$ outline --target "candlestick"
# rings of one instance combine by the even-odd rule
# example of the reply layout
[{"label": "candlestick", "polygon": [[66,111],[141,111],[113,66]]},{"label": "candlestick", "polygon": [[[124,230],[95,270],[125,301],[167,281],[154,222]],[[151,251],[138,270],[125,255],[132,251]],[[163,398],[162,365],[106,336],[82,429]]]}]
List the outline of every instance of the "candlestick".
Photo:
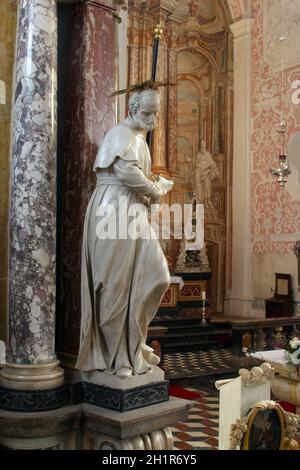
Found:
[{"label": "candlestick", "polygon": [[202,291],[202,314],[201,325],[206,325],[206,317],[205,319],[206,313],[206,292],[204,291]]}]

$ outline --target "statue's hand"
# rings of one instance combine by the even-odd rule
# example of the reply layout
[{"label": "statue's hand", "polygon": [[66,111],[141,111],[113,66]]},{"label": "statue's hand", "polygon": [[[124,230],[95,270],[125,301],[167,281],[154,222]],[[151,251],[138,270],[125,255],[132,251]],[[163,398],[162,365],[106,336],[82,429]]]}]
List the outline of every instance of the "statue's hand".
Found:
[{"label": "statue's hand", "polygon": [[160,175],[159,179],[156,184],[158,185],[163,195],[167,194],[173,187],[174,183],[172,180],[168,180],[161,176]]}]

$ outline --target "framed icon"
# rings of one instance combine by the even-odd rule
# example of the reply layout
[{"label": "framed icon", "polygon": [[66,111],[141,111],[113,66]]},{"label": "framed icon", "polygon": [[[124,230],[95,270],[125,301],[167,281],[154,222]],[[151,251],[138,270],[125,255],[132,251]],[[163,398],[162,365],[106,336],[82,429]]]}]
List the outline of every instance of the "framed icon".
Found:
[{"label": "framed icon", "polygon": [[242,450],[283,450],[285,443],[285,420],[284,413],[280,405],[274,403],[273,407],[267,407],[263,402],[257,404],[250,412],[248,416],[247,430],[244,435],[241,446]]}]

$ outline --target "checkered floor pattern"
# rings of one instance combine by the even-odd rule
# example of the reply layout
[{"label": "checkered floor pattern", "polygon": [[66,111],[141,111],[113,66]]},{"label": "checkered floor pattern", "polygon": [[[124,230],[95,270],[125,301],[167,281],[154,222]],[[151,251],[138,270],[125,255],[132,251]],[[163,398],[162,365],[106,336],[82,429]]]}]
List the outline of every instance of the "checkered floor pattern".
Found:
[{"label": "checkered floor pattern", "polygon": [[190,409],[188,421],[182,423],[178,423],[175,427],[171,428],[174,436],[174,449],[181,450],[218,450],[218,433],[219,411],[219,399],[218,394],[212,395],[205,391],[200,390],[196,390],[193,388],[185,387],[185,389],[191,391],[199,393],[199,398],[193,399],[195,405]]},{"label": "checkered floor pattern", "polygon": [[165,371],[166,377],[168,379],[175,379],[200,376],[208,376],[233,372],[237,372],[240,367],[240,363],[235,356],[234,357],[229,349],[215,349],[213,350],[202,351],[180,352],[166,353],[163,357],[162,367]]}]

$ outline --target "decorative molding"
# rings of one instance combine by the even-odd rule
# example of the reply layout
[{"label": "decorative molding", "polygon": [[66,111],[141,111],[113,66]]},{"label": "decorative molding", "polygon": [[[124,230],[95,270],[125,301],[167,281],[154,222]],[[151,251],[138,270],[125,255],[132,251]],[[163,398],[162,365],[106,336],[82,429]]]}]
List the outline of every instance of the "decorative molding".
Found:
[{"label": "decorative molding", "polygon": [[244,433],[248,430],[247,422],[248,420],[246,416],[245,418],[237,419],[235,425],[234,423],[231,427],[230,438],[230,450],[236,450],[238,446],[239,447],[240,447],[243,437]]},{"label": "decorative molding", "polygon": [[11,411],[28,412],[36,412],[52,410],[59,408],[65,405],[67,401],[67,387],[65,386],[50,390],[13,390],[0,387],[0,408]]},{"label": "decorative molding", "polygon": [[124,390],[115,389],[94,384],[86,382],[83,383],[84,395],[84,401],[91,404],[105,408],[124,412],[156,404],[165,402],[169,400],[168,389],[169,381],[163,381],[161,382],[152,384],[132,389]]}]

